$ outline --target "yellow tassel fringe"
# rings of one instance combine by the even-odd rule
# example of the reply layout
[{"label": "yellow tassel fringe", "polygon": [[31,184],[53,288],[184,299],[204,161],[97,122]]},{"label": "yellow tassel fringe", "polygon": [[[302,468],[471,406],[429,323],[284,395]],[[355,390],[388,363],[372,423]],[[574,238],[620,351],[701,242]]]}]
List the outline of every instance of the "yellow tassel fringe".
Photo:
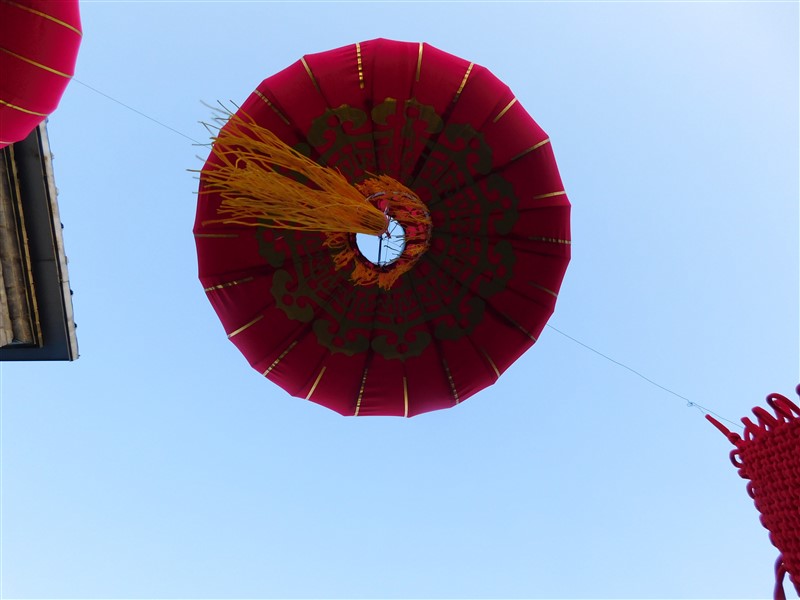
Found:
[{"label": "yellow tassel fringe", "polygon": [[388,214],[404,227],[405,235],[405,246],[401,255],[393,262],[385,266],[378,266],[365,259],[354,246],[352,235],[345,233],[326,233],[325,247],[329,247],[336,270],[352,265],[350,279],[354,284],[366,286],[376,285],[382,289],[389,290],[401,275],[411,270],[430,245],[432,221],[426,206],[413,192],[390,177],[381,175],[364,181],[356,186],[367,198],[382,199],[387,205]]},{"label": "yellow tassel fringe", "polygon": [[381,211],[365,199],[364,194],[354,187],[337,170],[320,165],[287,145],[270,131],[237,114],[233,115],[214,140],[213,152],[221,164],[206,168],[202,176],[207,192],[217,192],[223,198],[218,212],[223,218],[211,222],[326,232],[346,232],[379,235],[386,230],[388,219]]},{"label": "yellow tassel fringe", "polygon": [[[410,270],[429,246],[432,223],[426,206],[412,191],[389,176],[379,175],[352,186],[337,169],[322,166],[291,148],[269,130],[256,124],[247,115],[233,114],[215,138],[212,151],[219,163],[207,166],[202,173],[205,193],[218,193],[222,199],[218,212],[221,218],[205,222],[323,232],[336,270],[352,266],[350,278],[355,285],[376,285],[388,291],[402,274]],[[389,265],[377,266],[366,260],[354,246],[354,234],[361,233],[379,236],[386,232],[390,218],[371,201],[379,202],[405,230],[405,247],[401,256]]]}]

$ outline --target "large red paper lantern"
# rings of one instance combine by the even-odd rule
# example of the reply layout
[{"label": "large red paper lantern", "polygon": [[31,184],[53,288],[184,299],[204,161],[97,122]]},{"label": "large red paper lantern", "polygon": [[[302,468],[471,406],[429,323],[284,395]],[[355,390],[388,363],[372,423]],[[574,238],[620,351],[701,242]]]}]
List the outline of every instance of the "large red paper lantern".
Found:
[{"label": "large red paper lantern", "polygon": [[73,75],[82,34],[78,0],[0,0],[0,148],[22,140],[46,117],[55,110],[66,87]]},{"label": "large red paper lantern", "polygon": [[[569,205],[548,138],[507,87],[485,68],[422,43],[409,43],[378,39],[308,56],[263,82],[222,129],[201,175],[195,233],[201,282],[230,339],[256,370],[296,397],[307,399],[346,415],[412,415],[454,406],[492,383],[534,342],[552,313],[570,255]],[[375,205],[377,229],[403,227],[406,236],[387,238],[387,245],[396,244],[400,256],[386,263],[366,256],[353,229],[341,233],[325,225],[343,212],[340,202],[306,207],[301,193],[318,194],[317,181],[284,201],[278,194],[276,210],[306,208],[290,218],[233,216],[225,211],[226,202],[258,212],[256,188],[269,187],[263,179],[287,168],[291,183],[307,181],[302,156],[336,171],[361,192],[353,201]],[[309,218],[325,232],[291,228]],[[226,177],[244,182],[235,191],[225,184]],[[275,135],[286,148],[276,150]]]}]

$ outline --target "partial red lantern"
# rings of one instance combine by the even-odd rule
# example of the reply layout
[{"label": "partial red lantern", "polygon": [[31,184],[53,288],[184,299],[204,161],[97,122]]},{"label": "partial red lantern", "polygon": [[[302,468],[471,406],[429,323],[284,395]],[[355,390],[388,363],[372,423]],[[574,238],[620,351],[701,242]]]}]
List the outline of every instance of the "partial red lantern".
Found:
[{"label": "partial red lantern", "polygon": [[73,74],[82,35],[78,0],[0,0],[0,148],[22,140],[46,117],[55,110]]},{"label": "partial red lantern", "polygon": [[[780,552],[775,566],[776,582],[774,593],[775,600],[785,600],[782,582],[784,575],[788,573],[796,591],[800,594],[800,407],[781,394],[774,393],[767,396],[766,402],[774,410],[774,416],[762,407],[756,407],[752,410],[757,418],[756,422],[747,417],[741,418],[745,428],[742,435],[732,432],[711,416],[706,416],[728,439],[736,448],[729,453],[731,461],[741,477],[748,480],[746,488],[760,514],[760,521],[769,532],[769,539]],[[800,386],[796,390],[800,395]]]},{"label": "partial red lantern", "polygon": [[[483,67],[424,44],[378,39],[308,56],[262,82],[220,132],[201,174],[195,232],[200,280],[229,337],[256,370],[294,396],[316,402],[345,415],[382,415],[411,416],[456,405],[494,382],[536,340],[553,311],[570,255],[569,204],[547,135],[524,110],[509,88]],[[358,201],[375,209],[373,234],[380,237],[360,236],[372,225],[341,231],[326,226],[326,219],[338,219],[342,202],[310,206],[292,192],[292,200],[273,197],[279,213],[291,203],[295,216],[256,216],[265,174],[284,173],[295,182],[308,182],[302,156],[341,174]],[[301,221],[317,219],[316,231],[304,230]],[[318,194],[319,179],[305,187],[309,195]],[[225,187],[225,178],[242,180],[238,188]],[[384,254],[378,257],[366,244],[375,242]],[[271,137],[292,148],[275,150]]]}]

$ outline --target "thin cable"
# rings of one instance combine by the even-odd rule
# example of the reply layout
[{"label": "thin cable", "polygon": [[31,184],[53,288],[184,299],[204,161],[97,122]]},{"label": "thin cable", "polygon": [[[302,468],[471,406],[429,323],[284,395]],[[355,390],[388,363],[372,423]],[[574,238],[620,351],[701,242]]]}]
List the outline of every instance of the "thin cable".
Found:
[{"label": "thin cable", "polygon": [[676,392],[650,379],[634,369],[612,358],[547,323],[547,327],[578,344],[611,362],[629,371],[654,386],[662,390],[687,402],[687,407],[696,408],[705,414],[709,414],[741,430],[744,429],[742,425],[730,420]]},{"label": "thin cable", "polygon": [[[556,328],[548,324],[547,327],[611,362],[625,369],[654,386],[685,401],[688,407],[696,408],[704,414],[710,414],[723,421],[739,429],[743,429],[742,425],[736,423],[674,391],[650,379],[634,369],[612,358]],[[199,145],[204,144],[181,132],[89,85],[73,77],[72,80],[98,94],[151,121]],[[0,365],[0,427],[2,423],[2,365]],[[379,238],[378,257],[378,263],[380,264],[382,245]],[[2,477],[0,469],[0,498],[2,487]],[[0,442],[0,462],[2,459],[2,446]],[[0,516],[0,529],[3,524]]]},{"label": "thin cable", "polygon": [[89,85],[75,78],[71,80],[106,98],[143,117],[199,145],[206,145],[189,136],[138,110]]}]

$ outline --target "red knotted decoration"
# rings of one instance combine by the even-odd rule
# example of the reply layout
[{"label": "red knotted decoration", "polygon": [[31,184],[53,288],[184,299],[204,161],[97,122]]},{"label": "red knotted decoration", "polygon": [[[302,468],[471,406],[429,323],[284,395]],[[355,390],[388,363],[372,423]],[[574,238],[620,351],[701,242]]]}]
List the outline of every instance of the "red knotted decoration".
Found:
[{"label": "red knotted decoration", "polygon": [[[796,590],[800,594],[800,408],[781,394],[769,394],[765,400],[775,412],[775,417],[762,407],[754,407],[753,412],[757,418],[757,424],[747,417],[741,418],[745,426],[743,437],[730,431],[712,416],[706,416],[737,448],[730,453],[730,458],[742,478],[748,479],[747,490],[761,515],[759,520],[770,533],[770,540],[780,552],[775,568],[776,572],[775,600],[785,600],[782,578],[787,572]],[[800,395],[800,385],[796,391]]]},{"label": "red knotted decoration", "polygon": [[73,75],[82,33],[77,0],[0,0],[0,148],[24,139],[46,117],[55,110],[66,87]]}]

